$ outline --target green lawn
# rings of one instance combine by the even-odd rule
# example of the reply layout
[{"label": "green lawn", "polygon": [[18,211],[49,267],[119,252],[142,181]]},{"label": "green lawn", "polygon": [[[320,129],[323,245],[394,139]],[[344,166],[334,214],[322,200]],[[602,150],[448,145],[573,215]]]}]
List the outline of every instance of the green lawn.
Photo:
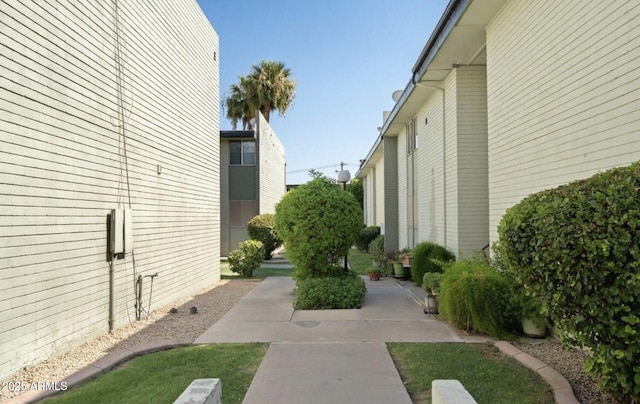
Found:
[{"label": "green lawn", "polygon": [[267,343],[253,344],[223,344],[183,347],[155,353],[132,359],[121,366],[79,386],[44,401],[47,402],[76,403],[88,404],[95,403],[173,403],[192,381],[199,378],[220,378],[222,382],[222,393],[225,403],[241,403],[268,348]]},{"label": "green lawn", "polygon": [[488,344],[466,344],[444,343],[429,344],[407,343],[387,343],[388,348],[409,393],[415,403],[431,403],[431,382],[436,379],[458,379],[479,404],[487,403],[496,404],[543,404],[555,402],[549,386],[535,373],[524,367],[515,360],[502,354],[495,346]]},{"label": "green lawn", "polygon": [[372,259],[370,255],[371,254],[359,252],[357,249],[353,248],[349,251],[348,261],[351,269],[355,272],[361,275],[366,275],[368,269],[372,267]]},{"label": "green lawn", "polygon": [[[267,277],[278,276],[286,276],[290,277],[295,269],[289,268],[260,268],[255,270],[253,274],[253,279],[263,279]],[[235,273],[230,270],[227,262],[222,261],[220,265],[221,267],[221,279],[248,279]]]}]

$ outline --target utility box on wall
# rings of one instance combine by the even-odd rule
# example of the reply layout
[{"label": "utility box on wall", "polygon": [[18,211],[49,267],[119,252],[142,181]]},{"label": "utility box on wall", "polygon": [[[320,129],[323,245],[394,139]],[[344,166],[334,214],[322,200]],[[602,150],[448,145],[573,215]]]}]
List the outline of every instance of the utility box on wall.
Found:
[{"label": "utility box on wall", "polygon": [[122,255],[131,252],[133,247],[132,232],[132,209],[114,209],[111,211],[110,230],[110,239],[109,241],[111,256]]}]

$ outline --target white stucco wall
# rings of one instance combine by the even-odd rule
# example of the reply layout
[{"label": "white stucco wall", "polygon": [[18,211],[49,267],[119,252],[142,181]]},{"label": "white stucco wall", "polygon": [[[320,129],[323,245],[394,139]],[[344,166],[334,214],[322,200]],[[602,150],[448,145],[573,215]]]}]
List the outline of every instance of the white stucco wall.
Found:
[{"label": "white stucco wall", "polygon": [[275,213],[275,206],[279,202],[286,191],[285,176],[285,151],[284,146],[262,114],[258,112],[257,121],[258,156],[259,160],[258,164],[259,176],[259,210],[260,214],[271,213]]},{"label": "white stucco wall", "polygon": [[[46,5],[30,1],[3,2],[0,14],[2,52],[0,56],[0,275],[0,379],[33,362],[69,348],[108,330],[109,265],[107,261],[107,215],[111,209],[132,205],[135,266],[130,254],[115,264],[115,326],[122,326],[134,317],[133,275],[159,274],[153,285],[152,309],[219,280],[219,140],[218,36],[194,0],[160,0],[154,4],[137,0],[119,0],[120,58],[117,64],[114,25],[115,14],[113,2],[65,2]],[[118,110],[117,66],[121,67],[123,111]],[[149,291],[147,277],[143,289],[145,309]]]},{"label": "white stucco wall", "polygon": [[614,166],[623,166],[640,159],[640,74],[638,67],[640,51],[640,4],[635,1],[612,1],[586,2],[579,0],[556,1],[546,0],[533,2],[509,1],[487,27],[488,129],[490,220],[489,225],[491,242],[497,239],[496,228],[505,210],[531,193],[585,177]]}]

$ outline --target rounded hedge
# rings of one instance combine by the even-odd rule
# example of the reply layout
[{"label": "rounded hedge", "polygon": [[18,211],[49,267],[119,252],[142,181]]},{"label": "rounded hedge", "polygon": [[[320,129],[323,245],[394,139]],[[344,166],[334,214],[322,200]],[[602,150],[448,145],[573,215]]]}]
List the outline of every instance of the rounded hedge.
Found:
[{"label": "rounded hedge", "polygon": [[254,240],[258,240],[262,242],[265,250],[264,259],[267,260],[271,259],[273,251],[282,245],[282,241],[275,231],[274,222],[275,224],[275,214],[261,214],[252,218],[247,224],[247,230],[250,238]]},{"label": "rounded hedge", "polygon": [[357,249],[361,252],[369,252],[369,245],[376,237],[380,235],[381,230],[379,226],[368,226],[361,230],[358,238],[356,241],[356,245]]},{"label": "rounded hedge", "polygon": [[484,261],[472,259],[455,262],[445,271],[440,284],[440,314],[456,326],[467,331],[475,331],[488,334],[498,338],[502,338],[513,331],[516,320],[512,317],[514,312],[510,304],[511,283],[502,274],[493,269]]},{"label": "rounded hedge", "polygon": [[531,195],[506,211],[498,227],[500,255],[515,278],[533,290],[546,304],[553,321],[560,330],[564,341],[575,345],[588,347],[592,353],[585,362],[586,369],[600,380],[604,387],[626,401],[640,398],[640,162],[630,166],[612,169],[589,178]]},{"label": "rounded hedge", "polygon": [[413,258],[411,266],[412,278],[417,286],[421,286],[424,274],[428,272],[442,272],[442,268],[431,260],[433,259],[446,262],[449,262],[455,260],[455,255],[444,247],[435,243],[425,241],[417,244],[412,250]]},{"label": "rounded hedge", "polygon": [[300,310],[339,309],[357,309],[362,307],[362,302],[366,293],[366,287],[363,279],[350,270],[347,275],[315,278],[308,278],[303,280],[299,280],[296,285],[294,307],[295,309]]},{"label": "rounded hedge", "polygon": [[287,193],[276,207],[275,226],[277,233],[284,241],[288,258],[296,268],[295,275],[297,279],[324,276],[346,255],[357,239],[363,220],[360,206],[353,195],[320,178],[311,181]]}]

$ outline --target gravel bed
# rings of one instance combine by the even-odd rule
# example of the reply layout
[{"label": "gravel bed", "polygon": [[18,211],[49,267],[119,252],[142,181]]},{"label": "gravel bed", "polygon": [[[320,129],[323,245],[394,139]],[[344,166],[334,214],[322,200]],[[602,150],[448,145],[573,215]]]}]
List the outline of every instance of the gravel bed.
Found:
[{"label": "gravel bed", "polygon": [[[133,347],[144,343],[160,341],[179,337],[193,340],[202,334],[225,314],[246,294],[258,284],[260,280],[223,280],[213,285],[200,290],[190,297],[179,299],[152,312],[147,320],[146,314],[141,321],[131,323],[115,330],[113,333],[100,336],[61,355],[49,358],[39,363],[25,368],[6,381],[19,383],[24,382],[29,383],[43,381],[62,381],[65,377],[105,356],[111,351],[123,348]],[[0,402],[6,401],[18,393],[7,391],[0,391]],[[197,314],[193,315],[189,312],[191,307],[197,307]],[[177,308],[177,313],[168,313],[173,308]]]},{"label": "gravel bed", "polygon": [[598,389],[597,384],[583,369],[583,363],[585,359],[585,353],[581,350],[565,348],[555,339],[541,339],[523,338],[520,342],[515,344],[519,349],[541,360],[549,365],[564,376],[571,385],[578,400],[583,404],[619,404],[616,400],[606,393]]}]

